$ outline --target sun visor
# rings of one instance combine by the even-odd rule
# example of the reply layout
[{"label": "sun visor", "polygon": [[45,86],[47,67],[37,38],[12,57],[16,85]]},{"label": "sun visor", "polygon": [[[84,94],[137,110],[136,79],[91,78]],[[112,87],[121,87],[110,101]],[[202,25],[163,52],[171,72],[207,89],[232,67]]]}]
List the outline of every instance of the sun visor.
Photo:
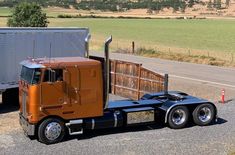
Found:
[{"label": "sun visor", "polygon": [[34,62],[27,60],[23,60],[25,61],[20,62],[20,65],[22,65],[28,68],[45,68],[45,66],[41,64],[38,64]]}]

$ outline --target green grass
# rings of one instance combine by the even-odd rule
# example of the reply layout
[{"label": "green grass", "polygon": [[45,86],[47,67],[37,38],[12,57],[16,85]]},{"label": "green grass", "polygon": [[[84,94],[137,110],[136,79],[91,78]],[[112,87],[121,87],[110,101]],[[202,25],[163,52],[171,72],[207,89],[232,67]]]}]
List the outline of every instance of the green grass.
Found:
[{"label": "green grass", "polygon": [[[137,47],[151,48],[165,52],[174,52],[188,54],[213,56],[226,59],[226,60],[230,60],[233,52],[235,57],[235,20],[188,20],[166,19],[95,19],[87,18],[81,19],[77,18],[67,19],[49,18],[50,22],[49,26],[54,27],[89,27],[92,35],[91,49],[100,51],[104,40],[107,36],[112,35],[114,40],[111,47],[115,49],[122,48],[131,48],[131,41],[135,41]],[[10,12],[9,8],[0,8],[0,15],[9,15]],[[46,15],[57,17],[58,12],[45,9]],[[6,26],[6,18],[0,18],[0,26]],[[61,14],[65,14],[62,11]]]},{"label": "green grass", "polygon": [[9,16],[11,13],[11,9],[6,7],[0,7],[0,16]]},{"label": "green grass", "polygon": [[171,48],[172,52],[175,49],[184,51],[188,51],[188,49],[198,51],[196,52],[205,51],[215,53],[235,53],[235,20],[197,20],[157,19],[151,19],[153,20],[145,19],[50,19],[50,26],[69,27],[89,27],[93,36],[93,39],[103,39],[109,35],[112,34],[115,40],[121,45],[127,44],[130,45],[131,41],[136,41],[138,46],[152,47],[159,48],[163,47],[167,48]]}]

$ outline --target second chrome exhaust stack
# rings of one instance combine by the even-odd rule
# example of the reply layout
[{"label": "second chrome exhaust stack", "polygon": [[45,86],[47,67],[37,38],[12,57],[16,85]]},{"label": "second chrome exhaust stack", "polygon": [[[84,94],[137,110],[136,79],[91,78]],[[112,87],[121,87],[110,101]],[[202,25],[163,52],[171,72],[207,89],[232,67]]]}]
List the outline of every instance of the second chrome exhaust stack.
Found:
[{"label": "second chrome exhaust stack", "polygon": [[89,40],[91,39],[91,35],[89,33],[85,39],[85,48],[86,52],[85,57],[89,58]]},{"label": "second chrome exhaust stack", "polygon": [[109,45],[112,41],[112,36],[110,36],[105,42],[105,48],[104,46],[105,50],[104,48],[105,52],[105,78],[104,76],[105,82],[104,80],[105,84],[105,93],[104,91],[105,95],[105,104],[104,109],[107,109],[108,108],[109,98],[109,83],[110,79],[109,75],[110,73],[110,69],[109,54]]}]

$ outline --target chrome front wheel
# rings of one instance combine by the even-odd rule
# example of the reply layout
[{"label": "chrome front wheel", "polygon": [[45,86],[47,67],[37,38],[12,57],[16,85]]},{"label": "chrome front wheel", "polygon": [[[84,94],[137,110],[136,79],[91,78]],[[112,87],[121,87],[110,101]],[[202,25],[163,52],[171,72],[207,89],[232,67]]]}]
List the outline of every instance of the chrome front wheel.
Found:
[{"label": "chrome front wheel", "polygon": [[52,141],[53,141],[59,137],[61,133],[62,129],[61,125],[59,123],[55,122],[52,122],[48,124],[45,129],[45,133],[44,133],[47,139],[51,140]]},{"label": "chrome front wheel", "polygon": [[63,138],[65,134],[65,131],[64,122],[59,119],[55,118],[49,118],[45,120],[39,125],[38,132],[38,138],[40,142],[47,144],[51,144],[60,142]]}]

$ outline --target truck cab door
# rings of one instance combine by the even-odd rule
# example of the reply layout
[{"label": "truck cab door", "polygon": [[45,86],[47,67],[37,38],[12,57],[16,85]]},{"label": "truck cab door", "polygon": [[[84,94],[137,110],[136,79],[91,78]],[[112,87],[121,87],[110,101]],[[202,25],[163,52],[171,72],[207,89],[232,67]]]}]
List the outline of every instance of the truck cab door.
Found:
[{"label": "truck cab door", "polygon": [[71,67],[67,69],[66,69],[64,73],[64,78],[66,85],[66,91],[68,102],[68,103],[73,104],[78,104],[82,103],[80,101],[81,97],[80,99],[80,77],[79,79],[80,72],[78,67]]},{"label": "truck cab door", "polygon": [[52,71],[50,70],[46,70],[44,73],[44,78],[41,84],[41,101],[42,107],[47,108],[52,108],[53,110],[53,106],[55,108],[63,107],[61,106],[66,103],[65,87],[65,83],[63,79],[63,70],[61,69],[57,69]]}]

